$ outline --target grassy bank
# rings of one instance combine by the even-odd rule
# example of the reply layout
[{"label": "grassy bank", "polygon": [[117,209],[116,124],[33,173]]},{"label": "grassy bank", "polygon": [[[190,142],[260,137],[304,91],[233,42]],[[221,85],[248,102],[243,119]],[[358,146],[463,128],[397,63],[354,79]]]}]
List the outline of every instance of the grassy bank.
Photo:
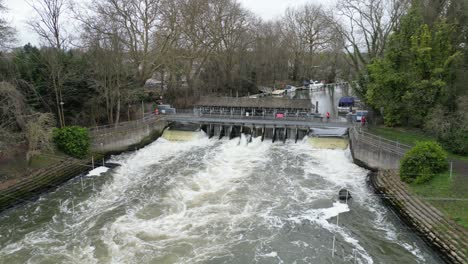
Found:
[{"label": "grassy bank", "polygon": [[449,171],[435,176],[432,180],[424,184],[411,184],[410,189],[412,192],[424,199],[450,218],[466,228],[468,228],[468,201],[464,200],[455,200],[458,199],[468,199],[468,193],[457,187],[458,187],[455,180],[460,175],[453,174],[451,179]]},{"label": "grassy bank", "polygon": [[[396,128],[384,127],[380,126],[378,127],[373,127],[369,128],[369,132],[387,139],[400,142],[400,143],[408,145],[415,145],[419,141],[436,141],[436,138],[421,131],[421,130],[409,128]],[[449,159],[456,159],[466,161],[468,162],[468,156],[462,156],[449,152]]]},{"label": "grassy bank", "polygon": [[[436,175],[431,181],[424,184],[411,184],[409,189],[414,194],[421,197],[462,226],[468,229],[468,201],[462,199],[468,199],[468,171],[458,168],[458,171],[454,170],[451,178],[449,172]],[[430,135],[426,134],[420,130],[408,128],[371,127],[369,132],[387,139],[396,141],[410,146],[414,145],[419,141],[436,141],[436,139]],[[468,156],[462,156],[448,152],[449,156],[449,160],[457,161],[461,163],[468,163]]]}]

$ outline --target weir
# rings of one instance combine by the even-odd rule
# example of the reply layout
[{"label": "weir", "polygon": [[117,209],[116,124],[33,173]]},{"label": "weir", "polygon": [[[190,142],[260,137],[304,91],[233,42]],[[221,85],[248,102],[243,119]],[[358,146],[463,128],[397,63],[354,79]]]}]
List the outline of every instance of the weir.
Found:
[{"label": "weir", "polygon": [[226,138],[230,140],[234,138],[238,138],[245,134],[248,143],[252,142],[253,138],[259,137],[261,141],[271,140],[272,143],[279,142],[286,143],[287,140],[292,140],[296,143],[303,140],[306,136],[316,139],[310,142],[313,143],[322,142],[316,145],[324,149],[326,145],[335,146],[340,149],[347,145],[347,140],[348,128],[314,128],[308,127],[273,125],[275,126],[266,126],[227,124],[193,124],[171,123],[163,134],[163,138],[172,141],[187,141],[198,138],[200,132],[204,132],[208,138],[215,138],[220,140]]}]

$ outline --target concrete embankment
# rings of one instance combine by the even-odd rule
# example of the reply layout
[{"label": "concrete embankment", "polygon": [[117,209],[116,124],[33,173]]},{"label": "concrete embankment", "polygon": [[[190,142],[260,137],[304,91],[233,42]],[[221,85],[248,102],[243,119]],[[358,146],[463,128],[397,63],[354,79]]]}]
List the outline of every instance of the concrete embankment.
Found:
[{"label": "concrete embankment", "polygon": [[422,199],[411,194],[407,187],[407,185],[400,180],[398,172],[400,159],[404,154],[408,147],[400,144],[382,139],[372,135],[360,132],[354,128],[350,130],[350,143],[352,156],[356,164],[379,172],[371,173],[370,182],[375,191],[383,200],[387,204],[400,215],[402,219],[416,230],[426,242],[442,253],[443,259],[450,263],[467,263],[468,233],[466,229],[458,225],[432,206]]},{"label": "concrete embankment", "polygon": [[38,171],[31,175],[7,187],[0,190],[0,212],[21,203],[29,201],[36,198],[41,194],[62,184],[77,176],[82,175],[92,169],[92,164],[102,164],[102,160],[107,156],[142,147],[152,142],[160,136],[167,124],[163,119],[151,119],[128,122],[118,126],[112,126],[96,128],[90,131],[92,157],[84,160],[69,158],[53,167]]},{"label": "concrete embankment", "polygon": [[108,153],[116,153],[126,151],[136,147],[141,147],[153,141],[160,136],[167,125],[167,123],[164,119],[152,118],[154,119],[141,120],[125,123],[117,127],[111,126],[92,129],[90,133],[92,141],[91,144],[91,152]]}]

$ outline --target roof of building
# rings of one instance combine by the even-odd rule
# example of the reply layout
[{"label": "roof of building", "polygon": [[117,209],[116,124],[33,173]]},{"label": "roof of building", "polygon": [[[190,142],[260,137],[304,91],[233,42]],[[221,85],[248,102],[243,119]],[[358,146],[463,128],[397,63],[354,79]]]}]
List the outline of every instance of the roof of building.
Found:
[{"label": "roof of building", "polygon": [[274,98],[270,97],[256,98],[238,97],[240,98],[232,97],[201,97],[199,101],[196,104],[196,106],[202,106],[225,107],[239,107],[274,108],[297,109],[313,109],[314,107],[310,100],[306,99],[296,99]]}]

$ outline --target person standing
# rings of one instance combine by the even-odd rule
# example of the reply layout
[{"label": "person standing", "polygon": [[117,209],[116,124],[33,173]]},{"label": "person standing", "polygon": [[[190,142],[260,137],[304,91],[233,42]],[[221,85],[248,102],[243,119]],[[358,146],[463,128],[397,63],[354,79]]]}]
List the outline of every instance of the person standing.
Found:
[{"label": "person standing", "polygon": [[328,123],[330,118],[330,113],[327,111],[326,115],[327,121]]},{"label": "person standing", "polygon": [[361,125],[363,128],[366,124],[366,117],[364,114],[361,118]]}]

